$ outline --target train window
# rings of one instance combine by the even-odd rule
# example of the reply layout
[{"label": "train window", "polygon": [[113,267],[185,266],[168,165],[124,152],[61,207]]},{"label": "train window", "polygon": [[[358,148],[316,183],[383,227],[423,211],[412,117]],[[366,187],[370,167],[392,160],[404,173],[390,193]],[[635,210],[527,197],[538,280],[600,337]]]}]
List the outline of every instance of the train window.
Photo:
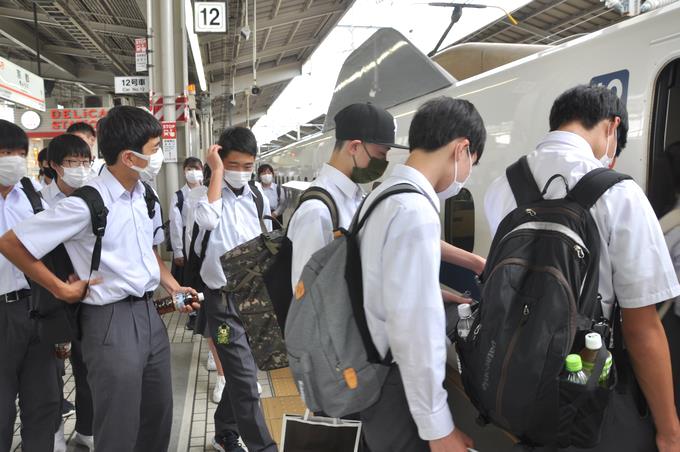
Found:
[{"label": "train window", "polygon": [[458,195],[447,200],[445,204],[444,225],[444,235],[445,241],[455,246],[466,250],[472,252],[474,247],[475,229],[475,214],[474,201],[471,192],[463,188]]},{"label": "train window", "polygon": [[[674,208],[676,203],[676,183],[680,182],[676,180],[680,175],[673,174],[669,151],[679,152],[680,142],[680,130],[677,126],[680,122],[680,59],[676,59],[664,67],[656,81],[654,110],[652,118],[650,150],[650,157],[647,190],[648,198],[658,217],[662,216]],[[680,156],[675,156],[676,160]]]}]

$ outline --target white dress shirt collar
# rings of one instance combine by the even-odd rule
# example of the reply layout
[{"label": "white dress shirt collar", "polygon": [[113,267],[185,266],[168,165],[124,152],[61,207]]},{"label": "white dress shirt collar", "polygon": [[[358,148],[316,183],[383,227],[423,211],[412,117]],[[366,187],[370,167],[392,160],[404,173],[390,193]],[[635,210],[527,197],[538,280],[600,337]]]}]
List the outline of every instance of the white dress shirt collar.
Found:
[{"label": "white dress shirt collar", "polygon": [[322,167],[319,174],[319,178],[327,178],[327,180],[333,184],[346,196],[351,199],[362,196],[363,193],[359,185],[354,182],[338,169],[326,163]]},{"label": "white dress shirt collar", "polygon": [[[101,174],[101,180],[105,189],[107,190],[113,200],[116,200],[122,197],[127,191],[121,183],[108,169],[108,167],[104,167]],[[144,185],[141,180],[136,182],[132,192],[132,197],[143,196],[145,191]]]},{"label": "white dress shirt collar", "polygon": [[598,159],[594,156],[593,151],[589,143],[581,136],[573,132],[561,131],[554,131],[547,134],[537,147],[537,152],[550,152],[554,151],[562,153],[568,153],[580,160],[584,160],[590,163],[601,165]]}]

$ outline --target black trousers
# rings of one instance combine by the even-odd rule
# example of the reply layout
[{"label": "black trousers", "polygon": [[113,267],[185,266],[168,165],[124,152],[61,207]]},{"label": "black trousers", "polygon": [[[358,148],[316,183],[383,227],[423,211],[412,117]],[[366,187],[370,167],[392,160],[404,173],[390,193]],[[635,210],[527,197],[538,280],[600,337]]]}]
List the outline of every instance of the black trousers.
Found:
[{"label": "black trousers", "polygon": [[[226,385],[214,416],[216,433],[223,433],[227,431],[234,431],[240,434],[250,452],[277,452],[277,447],[272,438],[266,424],[261,406],[257,385],[257,368],[244,329],[232,301],[223,296],[216,290],[206,290],[206,298],[202,311],[207,321],[208,331],[213,340],[223,368]],[[220,343],[217,332],[224,324],[230,329],[229,340],[227,344]]]},{"label": "black trousers", "polygon": [[16,399],[18,394],[21,414],[21,423],[22,451],[27,452],[39,452],[52,451],[54,446],[54,435],[61,422],[61,396],[56,375],[57,364],[53,344],[39,342],[36,321],[29,319],[29,299],[24,299],[11,303],[0,302],[0,355],[3,361],[0,367],[0,452],[6,452],[10,450],[16,416]]}]

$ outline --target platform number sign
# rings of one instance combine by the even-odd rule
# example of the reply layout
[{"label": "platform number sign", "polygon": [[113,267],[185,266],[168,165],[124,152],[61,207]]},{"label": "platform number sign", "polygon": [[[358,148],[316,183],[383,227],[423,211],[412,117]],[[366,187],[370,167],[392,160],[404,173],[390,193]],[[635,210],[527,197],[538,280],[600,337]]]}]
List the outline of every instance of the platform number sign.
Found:
[{"label": "platform number sign", "polygon": [[604,86],[610,89],[618,95],[624,105],[626,105],[627,99],[629,80],[629,70],[620,70],[618,71],[596,76],[591,79],[590,85],[599,85]]},{"label": "platform number sign", "polygon": [[195,32],[226,32],[227,28],[227,24],[226,3],[222,2],[196,2],[194,10],[195,22]]}]

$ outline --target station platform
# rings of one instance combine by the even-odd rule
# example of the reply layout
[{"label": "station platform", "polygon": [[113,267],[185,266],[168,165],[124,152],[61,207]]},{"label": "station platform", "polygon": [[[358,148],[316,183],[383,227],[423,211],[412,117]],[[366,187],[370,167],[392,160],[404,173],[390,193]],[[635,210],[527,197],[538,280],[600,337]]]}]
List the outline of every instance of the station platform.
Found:
[{"label": "station platform", "polygon": [[[168,452],[189,452],[214,451],[211,442],[214,435],[214,415],[217,405],[212,400],[212,393],[217,377],[217,372],[209,372],[205,366],[209,349],[207,342],[203,337],[185,329],[187,315],[174,312],[162,316],[167,329],[171,345],[173,394],[173,425]],[[282,419],[284,414],[304,414],[305,406],[300,397],[289,368],[266,372],[259,371],[258,380],[262,387],[261,401],[266,421],[273,438],[279,445],[281,438]],[[481,452],[511,452],[513,445],[511,439],[504,433],[491,426],[481,427],[475,423],[474,409],[463,393],[458,373],[449,368],[445,382],[449,395],[449,402],[457,425],[475,440],[477,450]],[[65,420],[65,434],[68,452],[86,452],[87,448],[70,443],[75,427],[75,414]],[[66,361],[65,396],[70,402],[75,403],[75,384],[71,371],[70,361]],[[12,452],[21,452],[20,424],[17,416]]]}]

